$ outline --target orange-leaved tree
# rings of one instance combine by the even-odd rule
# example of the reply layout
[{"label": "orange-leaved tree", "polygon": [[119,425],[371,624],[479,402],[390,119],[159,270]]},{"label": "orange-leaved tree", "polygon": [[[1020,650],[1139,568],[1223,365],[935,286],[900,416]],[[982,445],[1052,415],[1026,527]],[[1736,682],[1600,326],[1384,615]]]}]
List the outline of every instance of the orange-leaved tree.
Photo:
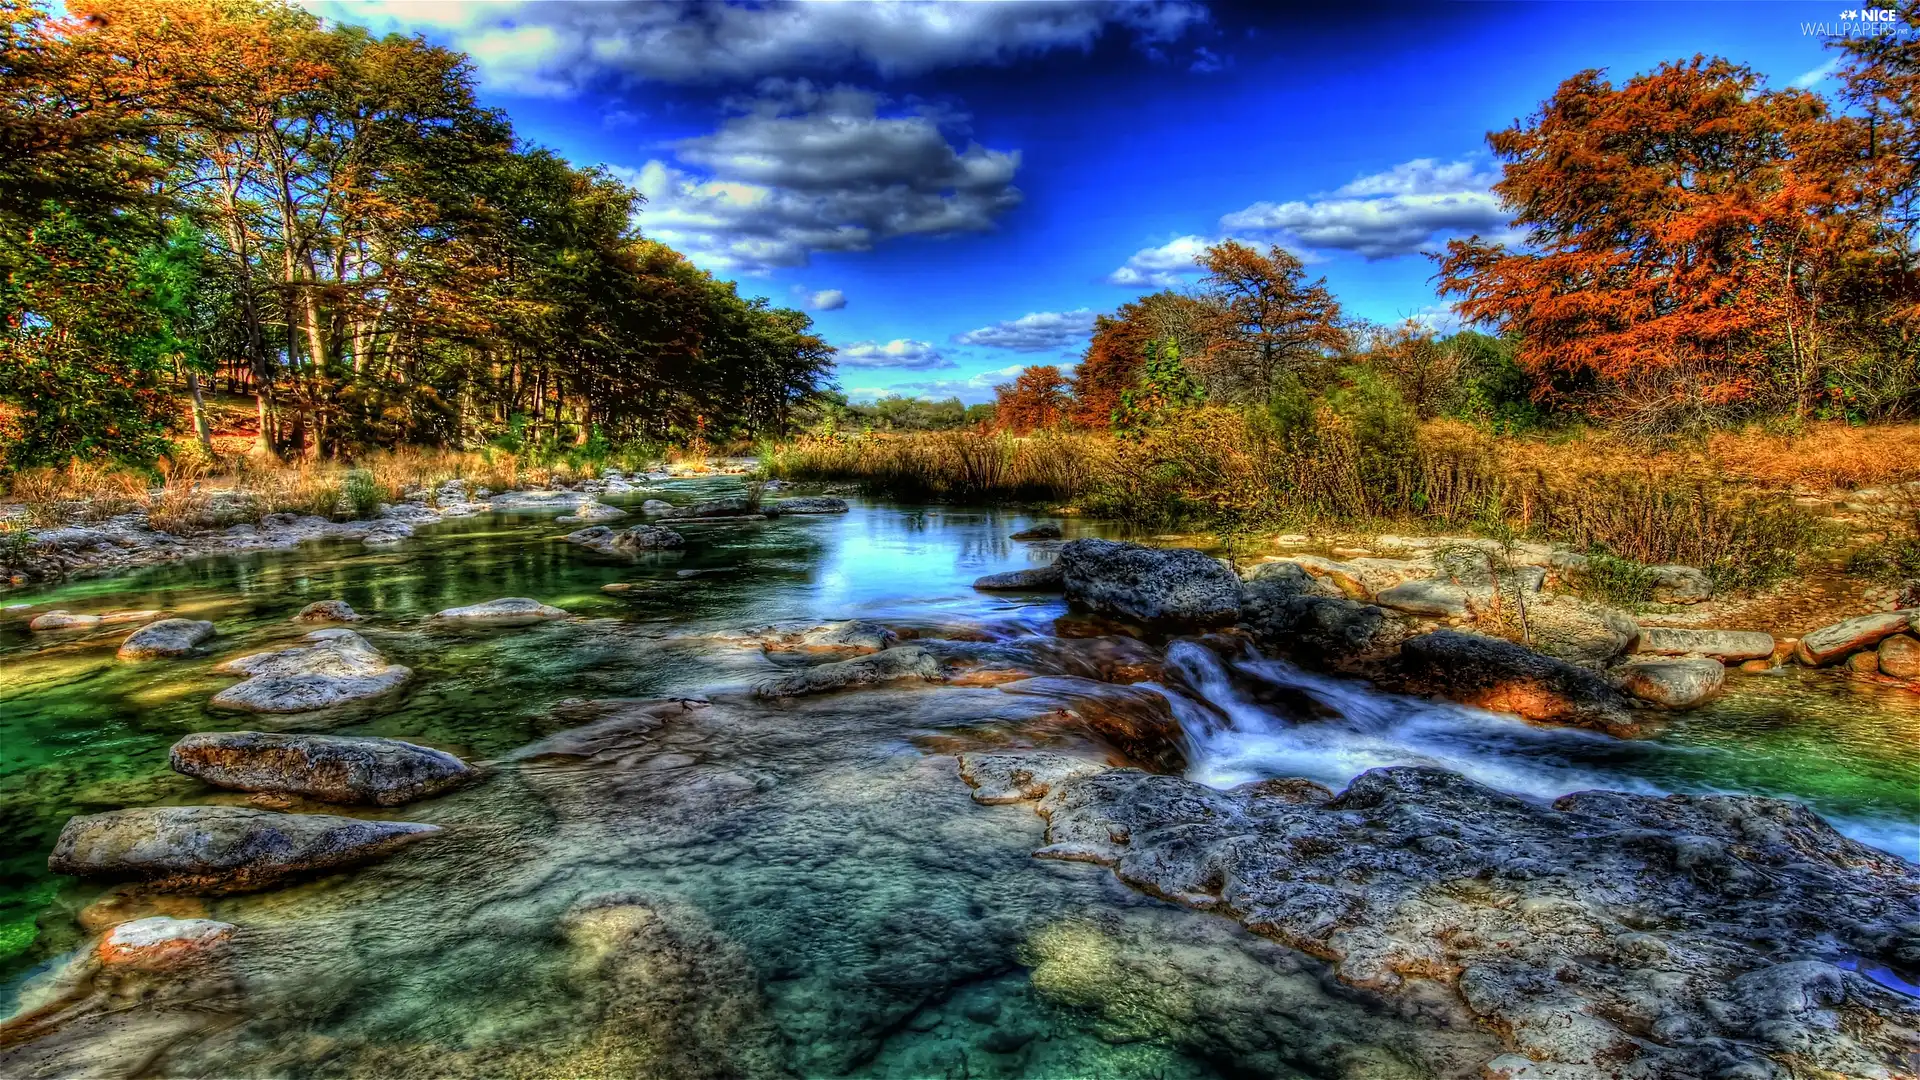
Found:
[{"label": "orange-leaved tree", "polygon": [[1150,342],[1171,341],[1183,356],[1202,357],[1209,343],[1205,335],[1214,313],[1200,300],[1167,289],[1121,305],[1115,314],[1098,316],[1090,344],[1073,375],[1073,422],[1087,428],[1104,428],[1114,423],[1121,396],[1139,382]]},{"label": "orange-leaved tree", "polygon": [[1211,398],[1263,405],[1290,375],[1299,373],[1348,344],[1338,304],[1322,279],[1306,281],[1303,261],[1282,247],[1272,244],[1265,253],[1229,239],[1206,249],[1195,261],[1207,272],[1201,284],[1205,301],[1213,310],[1208,332],[1209,347],[1197,367]]},{"label": "orange-leaved tree", "polygon": [[1818,391],[1822,352],[1844,277],[1872,248],[1864,121],[1831,113],[1819,96],[1800,90],[1768,91],[1752,70],[1715,57],[1668,63],[1615,87],[1594,70],[1574,75],[1526,122],[1488,137],[1505,170],[1495,188],[1526,238],[1518,249],[1476,238],[1450,243],[1438,279],[1464,317],[1518,337],[1520,363],[1584,395],[1589,408],[1656,428],[1709,420],[1783,398],[1804,413]]},{"label": "orange-leaved tree", "polygon": [[995,387],[996,398],[994,420],[997,427],[1017,433],[1056,427],[1064,423],[1073,402],[1067,392],[1068,380],[1056,365],[1025,367],[1013,382]]}]

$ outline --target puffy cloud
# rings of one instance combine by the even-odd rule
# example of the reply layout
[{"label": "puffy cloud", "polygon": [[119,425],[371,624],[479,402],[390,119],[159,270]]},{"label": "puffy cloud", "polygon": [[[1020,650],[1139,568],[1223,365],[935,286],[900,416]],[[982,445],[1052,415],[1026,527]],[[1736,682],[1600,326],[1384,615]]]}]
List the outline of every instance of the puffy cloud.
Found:
[{"label": "puffy cloud", "polygon": [[1023,194],[1011,183],[1020,163],[1020,152],[988,149],[971,142],[956,148],[943,129],[965,118],[921,111],[883,116],[881,96],[845,86],[823,90],[803,81],[763,83],[759,97],[731,102],[736,113],[711,134],[682,141],[674,147],[680,164],[697,166],[708,175],[655,159],[638,170],[614,167],[613,172],[640,190],[649,199],[638,220],[644,232],[679,249],[707,268],[752,274],[808,264],[810,253],[864,251],[883,240],[912,235],[939,235],[991,229],[999,216],[1020,203]]},{"label": "puffy cloud", "polygon": [[956,343],[1025,352],[1043,352],[1079,347],[1092,331],[1095,315],[1090,308],[1064,312],[1037,312],[956,335],[952,338]]},{"label": "puffy cloud", "polygon": [[847,300],[843,291],[836,289],[813,291],[807,298],[807,307],[816,311],[830,311],[844,309],[847,305]]},{"label": "puffy cloud", "polygon": [[954,362],[946,358],[930,343],[909,339],[895,339],[885,343],[862,341],[839,347],[836,358],[837,365],[844,368],[893,368],[905,370],[933,370],[955,367]]},{"label": "puffy cloud", "polygon": [[[1158,246],[1141,249],[1105,278],[1106,283],[1125,287],[1160,289],[1175,288],[1192,283],[1202,272],[1197,263],[1198,257],[1209,247],[1229,239],[1263,250],[1269,245],[1264,241],[1239,237],[1210,238],[1198,235],[1185,235]],[[1321,261],[1311,253],[1290,247],[1291,252],[1308,264]]]},{"label": "puffy cloud", "polygon": [[564,96],[602,78],[634,82],[699,83],[738,81],[805,70],[870,70],[884,77],[908,76],[944,68],[1002,64],[1059,50],[1088,51],[1109,29],[1127,33],[1140,48],[1177,40],[1208,17],[1204,5],[1186,0],[1139,0],[1123,3],[1074,4],[1019,2],[980,3],[910,0],[850,3],[800,2],[675,4],[646,0],[548,0],[544,2],[432,3],[401,0],[305,0],[309,7],[330,18],[367,25],[377,30],[425,31],[474,56],[483,79],[497,90]]},{"label": "puffy cloud", "polygon": [[1222,228],[1281,233],[1311,248],[1352,251],[1373,260],[1431,250],[1445,234],[1492,233],[1507,226],[1508,216],[1488,187],[1496,177],[1465,162],[1439,163],[1432,159],[1417,159],[1376,174],[1361,177],[1333,192],[1333,197],[1311,201],[1261,202],[1220,218]]},{"label": "puffy cloud", "polygon": [[1026,365],[1015,364],[964,378],[907,382],[884,388],[860,387],[848,391],[850,397],[870,398],[889,393],[902,394],[940,399],[956,397],[969,404],[994,400],[994,386],[1013,381]]}]

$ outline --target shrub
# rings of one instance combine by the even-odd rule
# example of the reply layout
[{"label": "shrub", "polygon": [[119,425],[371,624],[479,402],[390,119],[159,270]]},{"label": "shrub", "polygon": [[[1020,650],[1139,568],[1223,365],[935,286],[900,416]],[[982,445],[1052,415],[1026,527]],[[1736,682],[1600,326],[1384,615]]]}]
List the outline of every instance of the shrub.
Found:
[{"label": "shrub", "polygon": [[357,519],[370,518],[377,514],[386,494],[376,480],[372,472],[362,469],[353,469],[344,474],[340,488],[341,494],[352,516]]}]

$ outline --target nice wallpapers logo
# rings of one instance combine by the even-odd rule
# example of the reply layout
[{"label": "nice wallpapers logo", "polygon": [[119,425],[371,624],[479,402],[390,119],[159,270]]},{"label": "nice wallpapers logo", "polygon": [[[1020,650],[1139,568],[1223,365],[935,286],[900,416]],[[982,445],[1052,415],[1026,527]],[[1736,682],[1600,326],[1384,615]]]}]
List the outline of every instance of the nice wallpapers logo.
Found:
[{"label": "nice wallpapers logo", "polygon": [[1903,24],[1895,10],[1886,8],[1863,8],[1841,11],[1835,23],[1819,22],[1804,22],[1800,24],[1803,36],[1848,37],[1875,35],[1887,35],[1920,36],[1920,30]]}]

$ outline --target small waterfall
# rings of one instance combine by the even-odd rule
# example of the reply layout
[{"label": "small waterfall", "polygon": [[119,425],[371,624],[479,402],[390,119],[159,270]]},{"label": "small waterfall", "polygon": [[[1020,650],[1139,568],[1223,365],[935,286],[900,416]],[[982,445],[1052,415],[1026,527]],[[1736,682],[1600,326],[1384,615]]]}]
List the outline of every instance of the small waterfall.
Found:
[{"label": "small waterfall", "polygon": [[1166,658],[1178,687],[1163,687],[1189,736],[1190,779],[1220,788],[1272,777],[1306,777],[1339,789],[1367,769],[1390,765],[1427,765],[1450,769],[1511,793],[1547,798],[1595,787],[1652,793],[1664,791],[1636,774],[1653,756],[1691,751],[1571,729],[1534,727],[1519,720],[1461,706],[1383,693],[1363,682],[1307,672],[1285,661],[1248,654],[1227,660],[1200,644],[1182,641],[1171,645]]}]

